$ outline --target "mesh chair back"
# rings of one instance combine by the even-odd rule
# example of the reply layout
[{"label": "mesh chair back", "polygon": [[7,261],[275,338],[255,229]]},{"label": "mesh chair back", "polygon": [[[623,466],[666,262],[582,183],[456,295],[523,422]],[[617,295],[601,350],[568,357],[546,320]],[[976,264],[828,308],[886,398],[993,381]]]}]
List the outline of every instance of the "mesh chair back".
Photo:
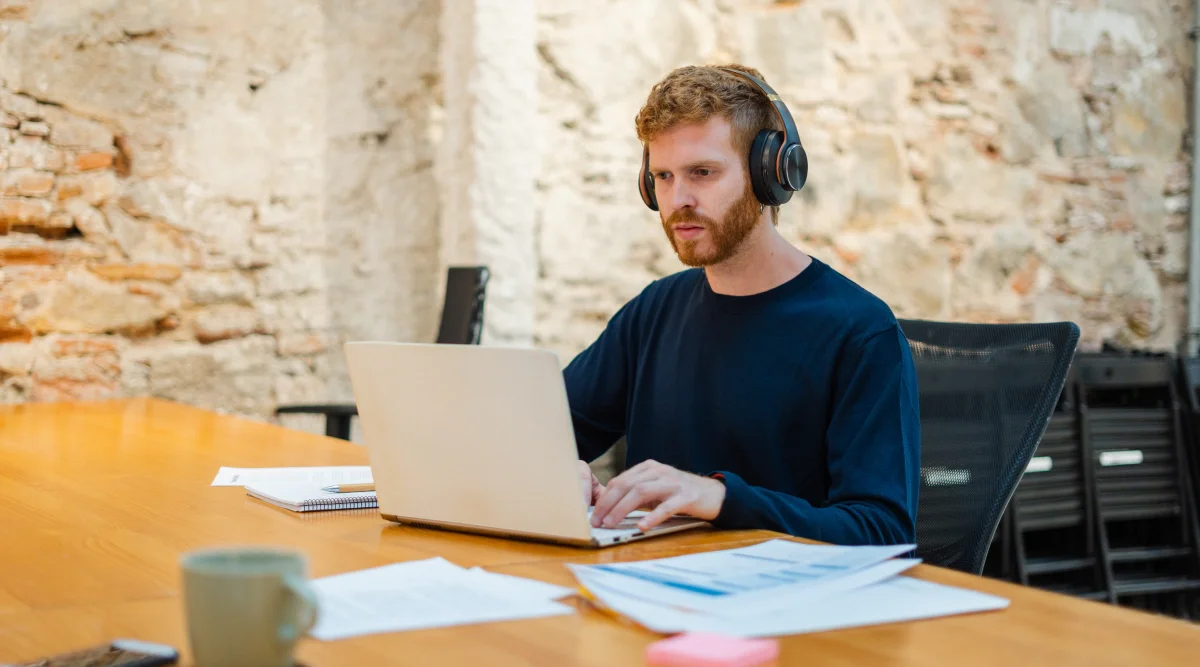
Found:
[{"label": "mesh chair back", "polygon": [[995,530],[1043,434],[1059,398],[1078,344],[1079,330],[1073,323],[1025,324],[972,324],[901,320],[901,325],[912,350],[918,378],[922,436],[921,480],[917,524],[917,553],[925,562],[977,574],[981,573]]},{"label": "mesh chair back", "polygon": [[486,288],[490,275],[487,267],[452,267],[448,269],[446,290],[436,343],[440,344],[464,344],[475,345],[479,344],[483,325]]}]

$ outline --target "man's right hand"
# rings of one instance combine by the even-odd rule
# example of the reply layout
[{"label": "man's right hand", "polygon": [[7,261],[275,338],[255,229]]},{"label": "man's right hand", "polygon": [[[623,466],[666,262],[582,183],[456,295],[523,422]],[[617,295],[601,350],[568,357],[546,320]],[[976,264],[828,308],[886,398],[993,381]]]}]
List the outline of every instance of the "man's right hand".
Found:
[{"label": "man's right hand", "polygon": [[591,507],[595,504],[596,499],[605,492],[605,487],[601,484],[598,479],[593,473],[589,465],[584,460],[578,460],[578,468],[580,476],[580,484],[581,490],[586,506]]}]

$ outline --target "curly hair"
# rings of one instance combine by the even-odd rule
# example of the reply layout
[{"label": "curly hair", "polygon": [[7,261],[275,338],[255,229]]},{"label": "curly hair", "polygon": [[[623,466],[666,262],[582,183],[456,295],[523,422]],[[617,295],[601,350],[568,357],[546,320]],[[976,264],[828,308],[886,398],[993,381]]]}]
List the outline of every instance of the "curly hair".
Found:
[{"label": "curly hair", "polygon": [[652,88],[646,102],[636,116],[635,124],[639,140],[646,144],[662,132],[681,124],[703,123],[716,114],[725,118],[731,122],[733,147],[740,152],[748,154],[754,138],[761,129],[783,129],[770,103],[760,90],[745,80],[720,68],[739,70],[760,79],[766,80],[756,69],[738,64],[716,66],[686,66],[674,70]]}]

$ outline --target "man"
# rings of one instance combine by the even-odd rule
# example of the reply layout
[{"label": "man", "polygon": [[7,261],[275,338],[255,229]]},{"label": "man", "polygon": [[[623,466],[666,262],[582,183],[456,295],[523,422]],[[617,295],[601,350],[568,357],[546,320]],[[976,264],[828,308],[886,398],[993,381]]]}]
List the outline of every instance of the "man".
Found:
[{"label": "man", "polygon": [[[683,67],[654,87],[636,119],[637,135],[648,151],[648,167],[663,229],[680,260],[692,268],[654,282],[616,313],[597,340],[564,370],[579,452],[582,490],[593,507],[592,525],[611,527],[638,508],[652,509],[638,524],[645,531],[674,514],[694,516],[721,528],[764,528],[838,544],[893,544],[914,542],[919,472],[919,417],[915,371],[905,338],[888,306],[861,287],[786,241],[775,228],[777,208],[764,206],[752,189],[747,165],[752,141],[760,129],[780,129],[780,119],[764,92],[739,75],[714,67]],[[602,487],[586,466],[624,435],[627,441],[627,470]],[[756,70],[736,65],[729,67],[762,79]]]}]

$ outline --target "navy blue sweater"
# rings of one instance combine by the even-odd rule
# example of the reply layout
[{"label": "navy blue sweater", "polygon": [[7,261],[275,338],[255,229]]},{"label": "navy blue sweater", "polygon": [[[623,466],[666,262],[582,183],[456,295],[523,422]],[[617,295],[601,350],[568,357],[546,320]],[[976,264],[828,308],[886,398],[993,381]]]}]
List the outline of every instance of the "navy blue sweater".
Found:
[{"label": "navy blue sweater", "polygon": [[564,372],[580,458],[592,462],[624,434],[627,440],[627,468],[649,458],[699,475],[720,475],[727,493],[715,526],[719,528],[763,528],[838,544],[893,544],[914,542],[919,480],[919,412],[915,371],[907,341],[887,305],[815,257],[795,278],[771,290],[750,296],[721,295],[712,290],[702,269],[687,270],[656,281],[616,313],[597,340],[570,363]]}]

